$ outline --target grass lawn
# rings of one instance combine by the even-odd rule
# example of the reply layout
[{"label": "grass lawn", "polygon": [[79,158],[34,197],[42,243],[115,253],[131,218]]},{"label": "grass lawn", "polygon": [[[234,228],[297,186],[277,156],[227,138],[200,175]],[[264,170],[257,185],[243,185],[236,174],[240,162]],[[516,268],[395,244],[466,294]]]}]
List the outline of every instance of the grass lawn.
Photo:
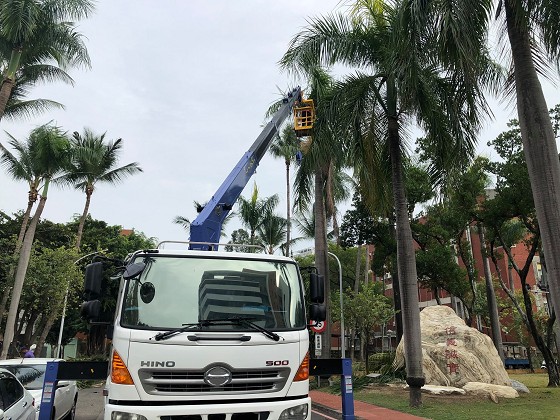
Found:
[{"label": "grass lawn", "polygon": [[456,420],[483,420],[487,419],[496,420],[506,419],[541,420],[556,419],[560,420],[560,388],[546,388],[548,378],[546,374],[510,374],[510,378],[523,383],[530,389],[531,394],[520,394],[520,398],[510,399],[500,399],[498,405],[489,399],[470,396],[435,396],[423,394],[423,409],[413,409],[408,406],[408,390],[384,386],[375,386],[355,393],[355,399],[403,412],[410,413],[422,417],[437,420],[451,419]]}]

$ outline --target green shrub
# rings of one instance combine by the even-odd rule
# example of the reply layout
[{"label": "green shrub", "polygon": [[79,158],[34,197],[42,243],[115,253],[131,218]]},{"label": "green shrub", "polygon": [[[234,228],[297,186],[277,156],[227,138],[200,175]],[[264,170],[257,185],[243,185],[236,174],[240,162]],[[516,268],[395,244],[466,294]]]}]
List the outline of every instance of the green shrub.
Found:
[{"label": "green shrub", "polygon": [[369,370],[372,372],[380,372],[388,367],[386,366],[392,366],[395,356],[394,351],[389,353],[376,353],[369,356],[368,361]]}]

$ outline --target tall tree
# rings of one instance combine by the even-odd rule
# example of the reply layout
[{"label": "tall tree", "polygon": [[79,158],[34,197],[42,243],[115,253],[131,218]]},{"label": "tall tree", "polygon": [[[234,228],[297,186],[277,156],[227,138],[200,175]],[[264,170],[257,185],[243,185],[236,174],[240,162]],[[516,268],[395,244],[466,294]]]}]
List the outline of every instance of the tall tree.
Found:
[{"label": "tall tree", "polygon": [[28,184],[27,203],[16,245],[16,254],[18,253],[27,227],[32,209],[38,198],[41,179],[40,175],[33,166],[33,157],[38,146],[38,136],[31,136],[24,142],[20,142],[8,133],[10,139],[8,143],[15,151],[15,155],[7,148],[0,143],[0,148],[1,154],[0,162],[15,181],[23,181]]},{"label": "tall tree", "polygon": [[[550,294],[556,313],[560,313],[560,240],[558,233],[560,226],[560,164],[554,131],[538,75],[542,68],[545,57],[557,62],[560,57],[560,14],[558,2],[554,0],[527,1],[517,0],[506,0],[500,3],[505,17],[508,37],[511,47],[519,123],[535,206],[544,249],[547,256],[547,268],[549,275]],[[540,49],[546,50],[545,55]]]},{"label": "tall tree", "polygon": [[[331,118],[340,123],[334,124],[342,138],[351,139],[351,158],[359,172],[360,185],[367,192],[386,191],[375,198],[389,197],[387,185],[392,185],[392,198],[396,219],[397,257],[403,315],[407,379],[410,389],[410,405],[416,407],[421,405],[421,387],[424,383],[415,259],[403,170],[406,127],[414,121],[419,123],[438,152],[438,159],[431,172],[436,176],[464,163],[473,153],[476,128],[480,122],[479,113],[488,109],[481,93],[453,63],[443,67],[433,49],[433,34],[425,30],[410,30],[414,12],[408,2],[396,3],[377,0],[358,0],[352,8],[350,15],[329,16],[313,20],[308,27],[294,38],[280,63],[285,67],[303,72],[318,65],[328,66],[338,63],[359,69],[336,86],[331,108]],[[487,69],[486,62],[480,59],[469,74],[479,77]],[[450,70],[456,70],[454,78],[445,77]]]},{"label": "tall tree", "polygon": [[51,180],[68,167],[70,155],[70,144],[65,134],[60,128],[50,125],[43,125],[33,130],[30,134],[29,142],[38,144],[32,156],[31,166],[34,168],[34,172],[40,177],[43,185],[38,206],[25,234],[20,252],[14,280],[9,311],[4,332],[3,348],[0,358],[5,359],[10,345],[14,337],[14,331],[20,298],[31,254],[36,229],[46,203]]},{"label": "tall tree", "polygon": [[82,135],[75,131],[71,140],[72,152],[72,159],[68,172],[61,180],[72,184],[75,188],[84,192],[86,196],[85,206],[79,223],[76,241],[76,249],[80,248],[84,224],[88,214],[92,195],[97,183],[107,183],[113,185],[122,181],[127,177],[143,171],[136,161],[119,167],[118,162],[119,154],[122,149],[122,139],[105,142],[105,133],[98,135],[86,127]]},{"label": "tall tree", "polygon": [[298,140],[293,127],[286,125],[282,131],[281,135],[276,137],[269,149],[270,153],[275,157],[284,159],[286,171],[286,245],[284,251],[286,256],[290,256],[291,225],[291,202],[290,179],[290,165],[296,161],[296,155],[299,150]]},{"label": "tall tree", "polygon": [[557,65],[560,54],[560,14],[557,0],[503,0],[498,2],[494,15],[494,0],[484,0],[473,2],[442,2],[435,0],[409,0],[417,14],[415,29],[430,28],[438,38],[435,42],[440,45],[439,56],[444,62],[455,61],[466,72],[487,50],[487,39],[482,34],[487,32],[488,23],[495,17],[500,25],[498,33],[502,40],[507,40],[511,49],[510,73],[504,91],[508,95],[515,95],[524,152],[529,174],[544,251],[547,256],[547,266],[550,282],[550,294],[556,313],[560,312],[560,238],[558,234],[560,227],[560,165],[553,125],[551,121],[539,76],[547,77],[552,73],[550,67]]},{"label": "tall tree", "polygon": [[[495,198],[484,203],[483,217],[489,220],[484,223],[488,228],[492,246],[491,250],[494,263],[502,287],[511,300],[534,342],[546,361],[549,377],[549,386],[560,386],[560,372],[551,350],[552,327],[555,321],[555,311],[551,311],[547,324],[549,337],[543,337],[538,325],[531,297],[532,293],[527,285],[527,278],[533,267],[534,259],[540,247],[541,241],[539,225],[541,221],[536,216],[536,206],[532,199],[531,184],[523,150],[524,145],[518,121],[513,119],[508,125],[511,129],[502,133],[489,144],[494,146],[501,160],[490,165],[491,170],[497,178]],[[499,269],[498,260],[506,257],[512,270],[517,275],[521,284],[521,293],[524,311],[518,301],[515,292],[511,286],[507,286]],[[515,257],[512,245],[526,246],[527,256],[523,261]],[[547,263],[549,258],[546,253]]]},{"label": "tall tree", "polygon": [[[5,0],[0,3],[0,57],[5,64],[3,70],[0,88],[0,118],[2,118],[16,82],[24,67],[28,74],[41,74],[41,80],[60,80],[68,82],[73,82],[71,78],[66,74],[65,69],[76,66],[90,66],[90,60],[81,35],[75,31],[76,24],[71,21],[85,18],[92,12],[94,3],[92,0]],[[58,66],[53,66],[53,61]]]},{"label": "tall tree", "polygon": [[331,93],[334,81],[328,72],[319,67],[315,66],[306,70],[309,86],[309,97],[313,99],[317,107],[316,113],[317,117],[313,129],[313,142],[307,142],[304,156],[297,170],[294,187],[296,208],[301,212],[310,207],[313,208],[312,229],[314,241],[315,265],[325,281],[325,301],[327,306],[325,340],[323,340],[323,357],[330,358],[331,319],[330,296],[331,288],[336,287],[336,281],[331,282],[329,274],[328,254],[329,224],[336,226],[336,210],[337,194],[336,180],[341,178],[340,174],[345,163],[345,155],[340,145],[336,143],[333,129],[329,121],[323,117],[324,109],[322,104],[327,103],[327,99]]}]

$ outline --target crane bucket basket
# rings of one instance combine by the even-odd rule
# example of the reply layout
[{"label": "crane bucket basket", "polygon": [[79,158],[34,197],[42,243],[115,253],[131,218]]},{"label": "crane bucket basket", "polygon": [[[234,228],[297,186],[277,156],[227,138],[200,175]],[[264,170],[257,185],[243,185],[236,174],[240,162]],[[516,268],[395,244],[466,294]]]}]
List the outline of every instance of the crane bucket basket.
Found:
[{"label": "crane bucket basket", "polygon": [[294,106],[294,128],[297,136],[300,137],[307,136],[311,134],[311,130],[315,119],[315,111],[313,101],[314,100],[309,99],[303,100],[298,104]]}]

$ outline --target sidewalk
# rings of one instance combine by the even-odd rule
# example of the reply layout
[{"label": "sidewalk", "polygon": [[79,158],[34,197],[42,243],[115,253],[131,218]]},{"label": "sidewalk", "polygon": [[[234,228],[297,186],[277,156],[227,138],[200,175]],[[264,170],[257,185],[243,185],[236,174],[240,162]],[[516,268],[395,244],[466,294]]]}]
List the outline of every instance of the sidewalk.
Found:
[{"label": "sidewalk", "polygon": [[[354,403],[354,414],[357,419],[372,420],[418,420],[423,418],[409,414],[396,411],[355,400]],[[312,402],[312,407],[318,411],[337,418],[341,418],[342,410],[342,401],[340,396],[327,393],[315,390],[309,392]]]}]

